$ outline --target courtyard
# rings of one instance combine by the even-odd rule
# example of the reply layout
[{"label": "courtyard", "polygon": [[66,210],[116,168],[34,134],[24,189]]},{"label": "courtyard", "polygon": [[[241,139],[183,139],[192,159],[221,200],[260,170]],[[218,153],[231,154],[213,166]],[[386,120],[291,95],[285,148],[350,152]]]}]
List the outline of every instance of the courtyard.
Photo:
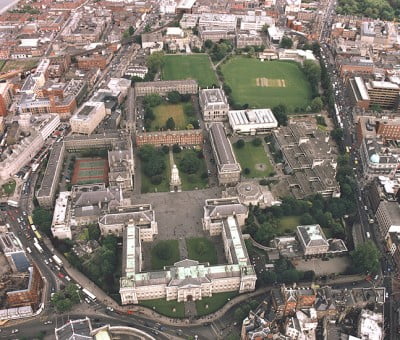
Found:
[{"label": "courtyard", "polygon": [[260,178],[272,176],[274,173],[274,169],[264,149],[264,145],[263,144],[256,146],[251,142],[246,142],[242,148],[238,148],[234,143],[233,145],[235,154],[243,170],[247,168],[249,171],[248,173],[244,172],[243,173],[244,178]]},{"label": "courtyard", "polygon": [[190,125],[191,117],[184,112],[187,112],[187,107],[191,107],[191,103],[190,102],[186,103],[182,103],[174,104],[164,103],[153,108],[155,119],[151,122],[150,129],[152,131],[157,131],[161,129],[165,129],[166,123],[169,118],[173,118],[175,125],[175,130],[183,130],[187,129],[189,123]]},{"label": "courtyard", "polygon": [[295,266],[296,270],[303,271],[313,270],[317,276],[321,275],[338,274],[345,273],[347,269],[351,264],[350,257],[346,256],[339,257],[329,258],[325,260],[319,258],[315,258],[304,260],[305,259],[293,261],[293,265]]},{"label": "courtyard", "polygon": [[280,61],[267,61],[263,62],[256,59],[241,57],[234,57],[222,66],[222,72],[226,83],[232,90],[232,96],[236,104],[244,105],[248,104],[250,108],[272,108],[280,104],[284,104],[288,107],[289,111],[294,111],[295,108],[305,108],[310,104],[311,98],[311,86],[297,63]]},{"label": "courtyard", "polygon": [[74,164],[74,168],[72,178],[72,184],[80,184],[103,183],[108,183],[108,161],[104,158],[95,157],[97,158],[76,158]]}]

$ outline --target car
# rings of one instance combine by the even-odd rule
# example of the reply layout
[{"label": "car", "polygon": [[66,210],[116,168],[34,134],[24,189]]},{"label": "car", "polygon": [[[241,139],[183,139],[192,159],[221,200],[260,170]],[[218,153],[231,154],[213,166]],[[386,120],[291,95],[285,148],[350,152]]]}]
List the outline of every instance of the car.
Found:
[{"label": "car", "polygon": [[57,274],[59,278],[64,278],[65,277],[64,274],[63,274],[60,272]]},{"label": "car", "polygon": [[49,261],[45,259],[44,261],[47,266],[49,263]]},{"label": "car", "polygon": [[92,302],[87,298],[84,299],[88,305],[89,304]]},{"label": "car", "polygon": [[65,278],[67,281],[71,281],[71,278],[67,275],[66,274]]},{"label": "car", "polygon": [[53,260],[54,259],[50,258],[47,260],[51,263],[53,263]]},{"label": "car", "polygon": [[53,322],[54,321],[48,320],[44,322],[44,325],[52,324]]},{"label": "car", "polygon": [[112,312],[113,311],[115,310],[111,307],[107,306],[106,309]]},{"label": "car", "polygon": [[14,334],[19,332],[19,330],[17,329],[13,329],[11,332],[11,334]]}]

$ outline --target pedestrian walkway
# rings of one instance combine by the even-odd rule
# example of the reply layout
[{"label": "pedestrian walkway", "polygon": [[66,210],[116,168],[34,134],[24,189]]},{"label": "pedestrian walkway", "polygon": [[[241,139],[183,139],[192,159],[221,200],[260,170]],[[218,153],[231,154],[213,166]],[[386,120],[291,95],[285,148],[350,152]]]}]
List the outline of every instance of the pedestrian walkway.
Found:
[{"label": "pedestrian walkway", "polygon": [[188,301],[184,303],[184,310],[185,316],[190,318],[191,317],[197,316],[197,312],[195,302],[193,301]]}]

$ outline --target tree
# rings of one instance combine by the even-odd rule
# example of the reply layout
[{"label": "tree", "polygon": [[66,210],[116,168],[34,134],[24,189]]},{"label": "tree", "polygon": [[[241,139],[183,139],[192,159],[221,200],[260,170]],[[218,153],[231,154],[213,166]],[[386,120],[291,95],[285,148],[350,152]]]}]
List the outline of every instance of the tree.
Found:
[{"label": "tree", "polygon": [[182,151],[180,146],[178,144],[174,144],[172,147],[173,154],[174,153],[180,153]]},{"label": "tree", "polygon": [[370,109],[374,112],[381,113],[382,111],[382,109],[380,105],[376,104],[372,104],[370,107]]},{"label": "tree", "polygon": [[308,213],[304,213],[301,217],[300,219],[300,223],[304,225],[308,225],[316,223],[315,222],[314,218]]},{"label": "tree", "polygon": [[262,144],[262,140],[261,139],[256,137],[256,139],[255,137],[252,141],[253,146],[257,147],[261,145]]},{"label": "tree", "polygon": [[151,183],[154,185],[160,185],[163,179],[162,175],[154,175],[156,176],[152,176],[150,179]]},{"label": "tree", "polygon": [[92,240],[99,240],[101,233],[99,228],[97,224],[92,224],[94,225],[89,225],[88,230],[89,239]]},{"label": "tree", "polygon": [[205,48],[209,49],[213,46],[213,42],[212,41],[208,39],[208,41],[207,39],[204,43]]},{"label": "tree", "polygon": [[319,112],[321,111],[323,107],[323,103],[321,97],[317,97],[313,99],[310,106],[311,106],[311,110],[314,112]]},{"label": "tree", "polygon": [[247,168],[244,168],[243,172],[245,175],[249,175],[251,171],[250,168],[246,167]]},{"label": "tree", "polygon": [[293,42],[291,38],[285,36],[283,37],[282,38],[279,46],[282,48],[287,49],[288,49],[292,48],[293,44]]},{"label": "tree", "polygon": [[264,34],[267,34],[268,33],[269,25],[268,24],[264,24],[261,30]]},{"label": "tree", "polygon": [[167,97],[168,101],[172,104],[176,104],[180,102],[181,100],[181,96],[179,92],[177,91],[172,91],[167,93]]},{"label": "tree", "polygon": [[135,30],[133,26],[129,26],[128,31],[130,36],[132,36],[134,34]]},{"label": "tree", "polygon": [[144,79],[138,76],[132,76],[130,79],[133,84],[135,83],[144,81]]},{"label": "tree", "polygon": [[261,281],[266,285],[270,285],[274,284],[277,280],[277,276],[275,272],[273,271],[263,271],[261,274]]},{"label": "tree", "polygon": [[147,67],[154,72],[157,72],[161,70],[165,63],[164,53],[162,52],[155,52],[148,56],[147,61]]},{"label": "tree", "polygon": [[236,148],[240,149],[244,147],[245,145],[245,143],[243,139],[239,139],[235,144]]},{"label": "tree", "polygon": [[38,207],[33,210],[33,212],[32,216],[34,224],[39,227],[39,229],[47,235],[50,236],[51,232],[52,215],[51,211]]},{"label": "tree", "polygon": [[339,144],[340,142],[343,138],[344,133],[342,128],[335,128],[335,129],[331,131],[331,135],[334,140]]},{"label": "tree", "polygon": [[297,270],[293,269],[289,269],[282,272],[281,277],[281,281],[284,283],[290,284],[291,283],[298,282],[299,280],[299,273]]},{"label": "tree", "polygon": [[162,174],[166,166],[165,162],[163,157],[158,153],[159,154],[154,154],[152,158],[149,161],[145,162],[143,167],[144,171],[147,176],[151,177]]},{"label": "tree", "polygon": [[194,151],[191,150],[184,154],[184,155],[179,164],[180,170],[188,174],[192,174],[196,173],[199,168],[200,164],[200,160],[199,159]]},{"label": "tree", "polygon": [[248,51],[247,53],[249,57],[253,57],[255,55],[255,51],[254,47],[251,46]]},{"label": "tree", "polygon": [[160,95],[156,94],[149,94],[151,95],[147,95],[143,98],[143,102],[146,107],[154,107],[160,105],[163,101],[162,97]]},{"label": "tree", "polygon": [[279,125],[282,126],[286,126],[288,122],[287,111],[287,109],[285,105],[283,104],[279,104],[279,105],[273,108],[272,109],[273,114],[274,112],[275,117],[277,120]]},{"label": "tree", "polygon": [[55,293],[51,299],[51,301],[57,311],[57,312],[62,313],[70,311],[74,305],[79,303],[80,299],[78,293],[78,289],[76,285],[74,284],[69,284],[64,288],[65,289]]},{"label": "tree", "polygon": [[184,113],[189,116],[192,116],[194,114],[194,110],[192,105],[189,104],[185,104],[184,107]]},{"label": "tree", "polygon": [[153,145],[147,144],[145,145],[143,145],[139,150],[139,157],[142,161],[146,162],[150,160],[154,155],[157,151]]},{"label": "tree", "polygon": [[367,274],[368,273],[376,273],[379,268],[379,252],[375,245],[369,240],[362,244],[357,246],[355,250],[351,252],[351,256],[353,263],[354,272]]},{"label": "tree", "polygon": [[166,126],[165,124],[166,129],[170,130],[174,130],[175,128],[175,122],[173,118],[171,117],[169,117],[166,122]]}]

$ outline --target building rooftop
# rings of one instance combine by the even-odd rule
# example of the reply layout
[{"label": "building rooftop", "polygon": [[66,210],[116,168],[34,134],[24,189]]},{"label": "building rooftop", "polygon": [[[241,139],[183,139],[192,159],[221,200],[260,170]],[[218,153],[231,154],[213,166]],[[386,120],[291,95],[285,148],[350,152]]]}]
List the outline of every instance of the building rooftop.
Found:
[{"label": "building rooftop", "polygon": [[329,245],[324,233],[323,232],[321,227],[317,224],[318,225],[313,225],[297,226],[297,230],[301,238],[301,240],[305,245],[307,247],[319,246],[324,245]]},{"label": "building rooftop", "polygon": [[73,320],[68,320],[67,323],[59,328],[56,328],[55,331],[56,340],[83,340],[88,339],[92,340],[93,338],[91,335],[92,328],[90,320],[87,316],[85,319]]},{"label": "building rooftop", "polygon": [[210,126],[210,133],[212,138],[213,146],[217,156],[217,161],[219,166],[223,167],[225,165],[229,165],[234,167],[240,170],[240,166],[237,162],[231,145],[225,133],[223,123],[212,123]]}]

